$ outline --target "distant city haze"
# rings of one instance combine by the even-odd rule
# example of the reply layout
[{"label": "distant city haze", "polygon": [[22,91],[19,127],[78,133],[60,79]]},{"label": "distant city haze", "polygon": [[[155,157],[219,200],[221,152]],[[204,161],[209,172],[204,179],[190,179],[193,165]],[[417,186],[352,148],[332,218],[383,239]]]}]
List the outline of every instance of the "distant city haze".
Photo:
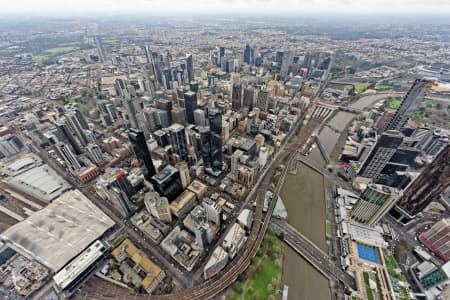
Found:
[{"label": "distant city haze", "polygon": [[267,14],[282,13],[302,13],[309,12],[324,13],[335,12],[375,14],[396,14],[400,13],[411,14],[427,14],[431,13],[450,14],[450,0],[429,0],[425,1],[413,0],[192,0],[188,1],[182,0],[97,0],[93,1],[85,0],[17,0],[13,1],[5,0],[0,0],[1,14],[16,13],[28,13],[33,15],[45,13],[63,13],[67,14],[86,13],[181,13],[263,13]]}]

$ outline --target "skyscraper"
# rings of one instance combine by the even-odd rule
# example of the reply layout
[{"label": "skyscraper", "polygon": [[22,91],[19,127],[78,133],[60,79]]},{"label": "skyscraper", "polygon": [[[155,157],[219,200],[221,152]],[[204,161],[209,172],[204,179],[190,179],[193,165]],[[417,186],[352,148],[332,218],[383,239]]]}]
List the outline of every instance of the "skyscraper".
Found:
[{"label": "skyscraper", "polygon": [[81,165],[78,160],[76,156],[67,145],[61,142],[59,142],[55,144],[55,148],[62,158],[72,170],[77,170],[81,169]]},{"label": "skyscraper", "polygon": [[156,172],[146,141],[143,131],[133,128],[131,128],[129,132],[129,137],[131,144],[132,142],[134,152],[139,162],[140,162],[141,168],[145,167],[143,171],[144,175],[147,180],[151,180],[152,176],[156,175]]},{"label": "skyscraper", "polygon": [[233,83],[232,88],[232,107],[234,110],[238,110],[241,108],[242,98],[242,87],[240,83]]},{"label": "skyscraper", "polygon": [[400,130],[406,123],[414,112],[417,111],[420,106],[421,101],[426,90],[430,87],[431,81],[426,80],[422,79],[416,79],[411,87],[408,91],[403,98],[399,107],[390,121],[387,127],[387,130]]},{"label": "skyscraper", "polygon": [[382,134],[362,165],[357,175],[368,178],[371,178],[375,181],[381,177],[381,173],[386,165],[395,153],[397,149],[402,143],[403,139],[403,135],[399,131],[393,130],[389,130]]},{"label": "skyscraper", "polygon": [[268,110],[269,99],[269,95],[268,91],[264,88],[258,92],[257,101],[256,107],[257,107],[262,111],[267,112]]},{"label": "skyscraper", "polygon": [[211,138],[211,166],[214,172],[222,172],[223,162],[222,138],[222,121],[223,123],[222,115],[218,109],[211,109],[208,115],[211,133],[210,140]]},{"label": "skyscraper", "polygon": [[203,164],[205,168],[210,168],[211,166],[211,132],[209,127],[199,127],[198,129],[200,137],[200,144],[201,156],[203,160]]},{"label": "skyscraper", "polygon": [[181,159],[186,161],[188,160],[187,143],[186,137],[185,130],[183,126],[177,123],[173,123],[168,129],[169,129],[170,139],[173,150],[174,153],[178,155]]},{"label": "skyscraper", "polygon": [[438,199],[440,195],[450,184],[450,146],[446,146],[429,165],[425,167],[425,168],[416,179],[409,184],[405,190],[397,205],[400,209],[406,212],[412,217],[420,212],[429,204],[434,200]]},{"label": "skyscraper", "polygon": [[156,191],[162,196],[166,197],[170,201],[172,201],[178,197],[183,191],[181,180],[179,172],[176,168],[171,165],[167,165],[166,167],[157,174],[152,177],[152,183]]},{"label": "skyscraper", "polygon": [[254,63],[254,49],[247,44],[244,50],[244,62],[251,65],[252,64]]},{"label": "skyscraper", "polygon": [[187,163],[188,162],[181,161],[183,162],[178,162],[175,166],[178,170],[180,174],[181,183],[183,188],[185,190],[190,183],[189,167]]},{"label": "skyscraper", "polygon": [[186,67],[187,75],[189,83],[194,80],[194,74],[193,61],[192,54],[187,54],[186,57]]},{"label": "skyscraper", "polygon": [[244,87],[243,92],[243,106],[249,109],[250,112],[253,108],[254,102],[254,89],[251,87]]},{"label": "skyscraper", "polygon": [[187,91],[189,92],[184,93],[185,104],[186,114],[186,119],[189,124],[195,124],[194,113],[194,112],[197,108],[197,94],[191,91]]},{"label": "skyscraper", "polygon": [[372,226],[376,224],[393,206],[398,198],[401,194],[398,190],[382,185],[370,184],[364,192],[362,193],[360,198],[356,204],[353,208],[351,212],[351,218],[356,221],[365,224]]},{"label": "skyscraper", "polygon": [[144,203],[149,213],[154,217],[163,222],[168,223],[172,222],[172,217],[169,205],[169,201],[166,197],[162,197],[156,192],[147,192],[144,197]]},{"label": "skyscraper", "polygon": [[293,52],[289,51],[285,52],[284,52],[281,64],[280,73],[280,78],[284,81],[289,73],[289,69],[291,66],[293,62]]}]

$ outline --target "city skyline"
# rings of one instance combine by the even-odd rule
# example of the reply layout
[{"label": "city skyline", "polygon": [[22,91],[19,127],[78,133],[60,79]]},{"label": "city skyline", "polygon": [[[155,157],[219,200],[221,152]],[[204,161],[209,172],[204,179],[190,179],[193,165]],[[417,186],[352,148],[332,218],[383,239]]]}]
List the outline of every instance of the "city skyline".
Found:
[{"label": "city skyline", "polygon": [[233,0],[229,1],[221,0],[214,0],[210,1],[202,0],[187,1],[175,0],[168,2],[160,0],[135,0],[131,3],[123,0],[102,0],[93,2],[84,0],[79,1],[69,0],[62,1],[48,0],[41,1],[23,0],[16,1],[0,1],[2,8],[1,16],[10,13],[35,15],[52,13],[63,14],[96,13],[139,13],[162,14],[223,13],[232,13],[241,14],[252,13],[275,14],[330,13],[337,12],[347,14],[359,14],[368,15],[379,14],[383,15],[398,14],[411,14],[415,15],[432,14],[446,15],[450,13],[450,0],[433,0],[429,1],[407,0],[382,1],[370,0],[361,1],[351,0],[318,0],[305,2],[301,0],[285,0],[281,1],[269,0]]}]

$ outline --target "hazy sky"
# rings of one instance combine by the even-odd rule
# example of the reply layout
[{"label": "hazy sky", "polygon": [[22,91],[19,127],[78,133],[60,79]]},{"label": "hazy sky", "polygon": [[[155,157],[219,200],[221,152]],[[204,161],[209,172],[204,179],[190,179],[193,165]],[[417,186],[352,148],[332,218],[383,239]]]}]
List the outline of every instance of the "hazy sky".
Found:
[{"label": "hazy sky", "polygon": [[290,12],[294,13],[301,12],[344,12],[385,13],[389,14],[402,12],[407,13],[450,13],[450,0],[0,0],[0,13],[15,13],[22,12],[35,14],[57,12],[75,13],[88,12],[117,12],[132,13],[139,12],[168,13],[199,12],[203,13],[208,12],[240,12],[244,13],[259,12],[269,14],[279,12]]}]

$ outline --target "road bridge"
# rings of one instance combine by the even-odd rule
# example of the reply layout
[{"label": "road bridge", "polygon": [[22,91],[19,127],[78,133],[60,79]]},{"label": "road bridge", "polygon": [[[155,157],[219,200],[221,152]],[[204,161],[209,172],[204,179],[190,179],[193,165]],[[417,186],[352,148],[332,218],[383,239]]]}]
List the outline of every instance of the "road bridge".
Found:
[{"label": "road bridge", "polygon": [[333,279],[337,280],[353,291],[357,291],[356,280],[351,275],[344,271],[332,261],[326,253],[284,220],[272,219],[271,226],[291,248],[303,257],[316,269],[328,279]]}]

